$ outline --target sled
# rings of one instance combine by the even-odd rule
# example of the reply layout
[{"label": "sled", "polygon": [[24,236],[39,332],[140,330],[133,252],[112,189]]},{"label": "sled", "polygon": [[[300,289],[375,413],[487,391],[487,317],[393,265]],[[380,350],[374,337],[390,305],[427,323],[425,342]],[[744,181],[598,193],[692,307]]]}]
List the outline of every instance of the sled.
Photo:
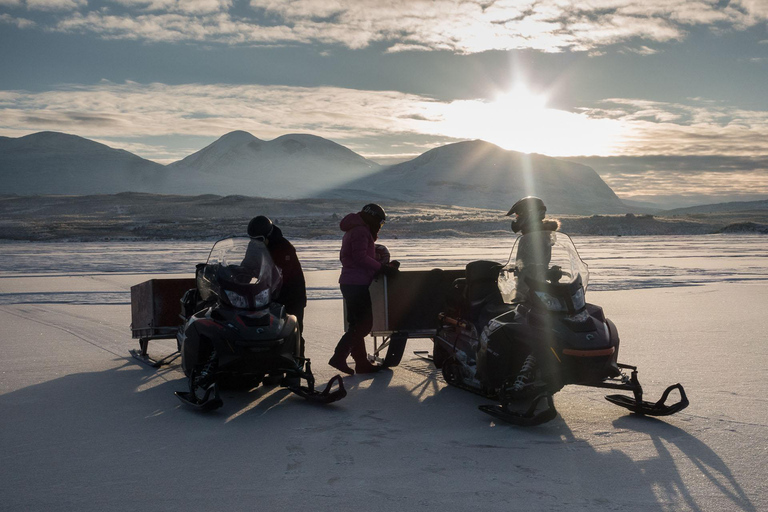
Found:
[{"label": "sled", "polygon": [[409,339],[433,339],[437,330],[437,316],[444,308],[446,297],[455,279],[462,277],[464,273],[463,269],[448,270],[435,269],[431,270],[404,270],[391,277],[380,275],[372,283],[369,288],[371,296],[373,315],[373,327],[371,332],[374,346],[372,353],[369,357],[372,363],[388,367],[396,367],[400,363]]},{"label": "sled", "polygon": [[156,368],[166,365],[178,358],[181,354],[177,351],[160,359],[155,359],[148,354],[149,341],[160,339],[175,339],[180,327],[183,323],[183,318],[179,315],[181,299],[186,291],[196,286],[194,278],[169,278],[167,279],[154,279],[146,281],[131,287],[131,324],[132,338],[139,340],[139,350],[131,349],[130,353],[134,358],[151,367]]}]

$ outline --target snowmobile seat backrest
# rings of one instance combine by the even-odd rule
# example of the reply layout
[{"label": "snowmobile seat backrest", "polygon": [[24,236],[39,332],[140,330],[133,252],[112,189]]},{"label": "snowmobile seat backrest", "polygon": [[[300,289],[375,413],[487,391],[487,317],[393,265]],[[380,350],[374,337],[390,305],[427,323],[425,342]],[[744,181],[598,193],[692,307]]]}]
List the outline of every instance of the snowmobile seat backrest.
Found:
[{"label": "snowmobile seat backrest", "polygon": [[446,305],[451,313],[455,315],[461,316],[463,312],[467,310],[466,295],[466,278],[457,278],[452,283],[452,285],[446,296]]},{"label": "snowmobile seat backrest", "polygon": [[486,305],[503,303],[503,299],[498,288],[498,280],[499,274],[503,266],[497,262],[482,260],[470,262],[466,266],[466,290],[465,294],[472,318],[477,318],[480,312]]}]

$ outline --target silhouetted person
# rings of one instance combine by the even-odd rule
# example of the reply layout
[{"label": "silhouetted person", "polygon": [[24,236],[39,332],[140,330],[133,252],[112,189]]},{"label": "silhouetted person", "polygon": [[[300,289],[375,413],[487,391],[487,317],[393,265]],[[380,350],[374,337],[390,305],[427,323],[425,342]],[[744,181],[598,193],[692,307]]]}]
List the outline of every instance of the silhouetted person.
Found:
[{"label": "silhouetted person", "polygon": [[303,326],[304,310],[307,304],[306,284],[302,268],[293,245],[284,237],[281,230],[267,216],[257,216],[251,220],[248,226],[248,234],[252,239],[259,240],[264,242],[275,264],[280,270],[282,274],[282,286],[275,301],[283,305],[287,313],[296,316],[301,337],[300,356],[303,360],[305,351],[305,341],[303,337]]},{"label": "silhouetted person", "polygon": [[[369,287],[375,275],[381,272],[389,275],[397,272],[396,262],[382,263],[377,259],[376,244],[378,233],[387,218],[382,206],[372,203],[364,206],[360,212],[348,214],[340,221],[340,228],[344,233],[340,255],[342,269],[339,281],[346,311],[347,330],[340,340],[329,363],[332,367],[351,375],[355,373],[370,373],[381,368],[369,362],[365,344],[365,337],[370,333],[373,324],[372,307]],[[346,361],[350,353],[355,363],[355,370],[351,369]],[[380,258],[384,255],[380,248]]]},{"label": "silhouetted person", "polygon": [[515,215],[510,228],[515,232],[524,235],[519,241],[516,257],[517,277],[517,290],[515,301],[521,302],[525,300],[528,288],[524,278],[529,277],[535,280],[544,281],[551,260],[552,242],[552,233],[559,228],[559,222],[551,219],[545,220],[546,207],[540,198],[533,196],[528,196],[515,203],[509,211],[508,216]]}]

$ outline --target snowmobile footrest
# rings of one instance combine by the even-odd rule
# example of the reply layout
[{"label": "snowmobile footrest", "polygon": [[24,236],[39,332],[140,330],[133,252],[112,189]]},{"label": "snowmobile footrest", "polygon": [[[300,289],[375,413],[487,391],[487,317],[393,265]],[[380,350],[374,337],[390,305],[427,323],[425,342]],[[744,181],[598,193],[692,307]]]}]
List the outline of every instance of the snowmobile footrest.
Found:
[{"label": "snowmobile footrest", "polygon": [[[325,404],[334,402],[340,400],[345,397],[347,393],[344,386],[342,378],[340,375],[335,375],[328,383],[322,392],[317,391],[306,386],[296,386],[288,387],[289,390],[298,395],[312,402]],[[338,383],[338,389],[331,391],[334,383]]]},{"label": "snowmobile footrest", "polygon": [[[534,426],[542,424],[552,420],[557,416],[557,411],[555,408],[552,395],[548,393],[542,393],[533,399],[525,412],[516,411],[509,407],[513,404],[493,405],[485,405],[479,406],[480,410],[490,415],[509,423],[519,426]],[[546,400],[547,404],[547,408],[537,413],[536,410],[539,404],[542,400]]]},{"label": "snowmobile footrest", "polygon": [[[670,386],[666,389],[659,401],[654,403],[635,399],[624,395],[609,395],[604,398],[610,402],[627,409],[637,414],[652,416],[667,416],[678,412],[686,408],[690,404],[681,383]],[[677,388],[681,396],[681,400],[677,403],[670,405],[665,404],[670,393]]]}]

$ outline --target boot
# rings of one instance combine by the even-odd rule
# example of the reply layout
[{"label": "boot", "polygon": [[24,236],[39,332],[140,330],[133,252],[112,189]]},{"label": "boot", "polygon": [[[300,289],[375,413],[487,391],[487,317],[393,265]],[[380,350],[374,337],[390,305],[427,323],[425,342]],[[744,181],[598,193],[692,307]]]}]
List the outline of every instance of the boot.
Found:
[{"label": "boot", "polygon": [[354,346],[351,353],[352,357],[355,362],[355,371],[359,374],[364,374],[373,373],[379,371],[382,367],[378,365],[375,365],[369,362],[364,342],[360,342]]},{"label": "boot", "polygon": [[340,371],[349,375],[354,375],[355,372],[356,371],[349,367],[346,361],[346,356],[343,355],[343,353],[336,352],[329,361],[328,364],[333,367]]}]

